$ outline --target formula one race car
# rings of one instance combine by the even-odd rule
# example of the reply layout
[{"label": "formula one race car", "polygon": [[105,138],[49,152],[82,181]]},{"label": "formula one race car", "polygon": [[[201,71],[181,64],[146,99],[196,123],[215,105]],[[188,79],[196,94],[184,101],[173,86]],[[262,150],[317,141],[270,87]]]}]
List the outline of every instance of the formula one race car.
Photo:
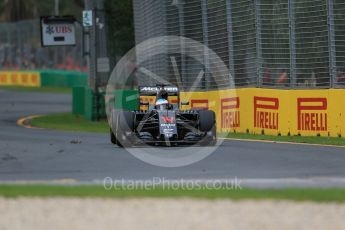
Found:
[{"label": "formula one race car", "polygon": [[[138,110],[134,111],[126,111],[112,110],[111,117],[111,127],[110,131],[111,137],[111,142],[121,147],[125,147],[142,144],[159,145],[171,146],[172,145],[185,144],[216,145],[216,117],[214,111],[203,109],[180,110],[180,107],[189,105],[189,102],[180,102],[180,95],[178,87],[170,86],[158,85],[154,87],[139,87],[140,104]],[[144,100],[151,97],[151,103]],[[170,100],[173,96],[176,100]]]}]

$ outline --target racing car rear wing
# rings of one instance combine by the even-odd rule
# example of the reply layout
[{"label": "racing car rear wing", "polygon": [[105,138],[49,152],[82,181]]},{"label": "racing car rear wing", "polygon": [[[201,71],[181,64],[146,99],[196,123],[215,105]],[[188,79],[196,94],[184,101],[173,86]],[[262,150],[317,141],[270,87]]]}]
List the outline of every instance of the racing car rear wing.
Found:
[{"label": "racing car rear wing", "polygon": [[169,99],[168,99],[175,109],[178,109],[180,105],[179,91],[178,87],[172,86],[162,85],[158,85],[156,86],[139,86],[139,91],[140,101],[139,110],[148,110],[154,106],[156,98],[157,95],[159,91],[163,89],[168,93]]},{"label": "racing car rear wing", "polygon": [[159,90],[163,89],[167,92],[169,96],[179,96],[179,91],[178,87],[172,86],[140,86],[139,89],[139,95],[142,96],[156,96],[159,91]]}]

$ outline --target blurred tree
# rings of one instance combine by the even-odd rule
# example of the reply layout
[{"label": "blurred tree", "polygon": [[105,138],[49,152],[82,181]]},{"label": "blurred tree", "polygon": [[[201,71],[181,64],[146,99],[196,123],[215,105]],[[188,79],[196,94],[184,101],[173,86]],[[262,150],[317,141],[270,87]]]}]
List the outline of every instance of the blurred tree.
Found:
[{"label": "blurred tree", "polygon": [[[47,1],[48,0],[0,0],[0,21],[4,21],[11,22],[29,19],[38,18],[39,16],[50,15],[54,15],[54,11],[55,1],[51,0]],[[66,0],[59,0],[60,15],[72,15],[78,17],[76,18],[81,18],[81,11],[83,8],[83,0],[76,0],[72,1]]]},{"label": "blurred tree", "polygon": [[106,16],[108,43],[108,48],[111,56],[117,59],[122,56],[134,46],[134,32],[133,11],[132,0],[105,0],[104,5],[104,9],[106,9]]}]

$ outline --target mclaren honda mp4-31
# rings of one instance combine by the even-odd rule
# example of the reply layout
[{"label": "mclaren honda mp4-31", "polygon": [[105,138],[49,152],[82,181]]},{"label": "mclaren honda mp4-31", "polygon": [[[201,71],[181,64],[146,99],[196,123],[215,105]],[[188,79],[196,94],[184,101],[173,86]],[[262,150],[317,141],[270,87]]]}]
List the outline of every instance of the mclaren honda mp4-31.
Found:
[{"label": "mclaren honda mp4-31", "polygon": [[[113,109],[111,113],[111,128],[110,130],[111,142],[121,147],[126,147],[144,144],[155,145],[160,145],[171,146],[185,144],[211,146],[216,144],[216,117],[214,111],[205,109],[196,109],[182,110],[181,107],[190,105],[188,101],[180,102],[180,93],[178,88],[174,86],[169,86],[160,85],[152,87],[150,86],[139,87],[140,104],[138,110],[133,111],[117,110]],[[150,103],[141,98],[152,98]]]}]

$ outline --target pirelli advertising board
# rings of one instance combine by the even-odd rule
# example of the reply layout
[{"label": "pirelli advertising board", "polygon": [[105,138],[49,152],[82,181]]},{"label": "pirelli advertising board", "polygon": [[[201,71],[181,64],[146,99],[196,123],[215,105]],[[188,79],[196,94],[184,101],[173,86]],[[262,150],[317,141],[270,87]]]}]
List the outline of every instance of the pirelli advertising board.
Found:
[{"label": "pirelli advertising board", "polygon": [[41,86],[40,72],[32,72],[22,71],[24,72],[16,71],[4,71],[6,72],[1,71],[0,74],[0,85],[7,86],[22,86],[37,87]]},{"label": "pirelli advertising board", "polygon": [[341,89],[313,90],[279,90],[271,89],[245,88],[244,89],[203,92],[185,93],[181,92],[181,100],[186,100],[183,98],[190,98],[190,106],[184,109],[195,108],[208,108],[215,111],[217,115],[217,128],[218,132],[227,132],[231,131],[273,135],[334,136],[345,136],[345,90]]}]

